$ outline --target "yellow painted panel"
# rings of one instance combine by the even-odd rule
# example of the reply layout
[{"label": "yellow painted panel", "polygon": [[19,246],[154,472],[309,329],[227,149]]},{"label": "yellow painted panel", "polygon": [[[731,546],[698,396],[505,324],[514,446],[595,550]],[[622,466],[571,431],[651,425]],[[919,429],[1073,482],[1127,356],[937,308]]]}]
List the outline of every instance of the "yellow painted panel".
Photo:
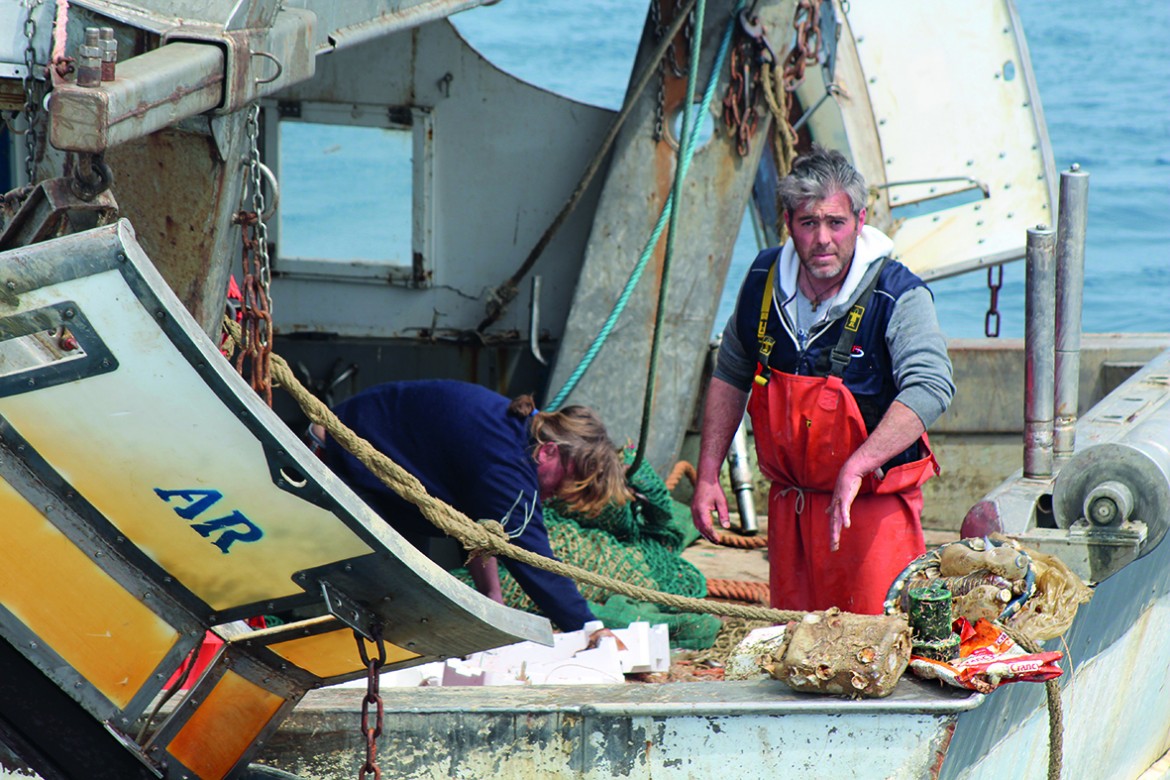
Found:
[{"label": "yellow painted panel", "polygon": [[120,275],[113,271],[78,281],[61,283],[22,295],[22,309],[66,299],[77,301],[120,363],[115,372],[0,399],[0,411],[39,454],[133,543],[216,611],[302,593],[291,577],[294,572],[370,553],[370,549],[335,514],[274,486],[260,442],[222,402],[159,329],[151,314],[126,302],[132,297]]},{"label": "yellow painted panel", "polygon": [[7,483],[0,480],[0,572],[0,602],[116,706],[123,709],[178,640],[178,632],[117,583]]},{"label": "yellow painted panel", "polygon": [[229,670],[167,747],[168,752],[203,780],[217,780],[224,778],[285,702],[284,698],[269,691]]},{"label": "yellow painted panel", "polygon": [[[328,678],[364,670],[352,630],[345,628],[336,631],[298,638],[270,645],[269,649],[298,667],[321,678]],[[393,664],[419,657],[419,654],[386,642],[386,665]],[[377,656],[376,647],[366,641],[367,653],[372,657]]]}]

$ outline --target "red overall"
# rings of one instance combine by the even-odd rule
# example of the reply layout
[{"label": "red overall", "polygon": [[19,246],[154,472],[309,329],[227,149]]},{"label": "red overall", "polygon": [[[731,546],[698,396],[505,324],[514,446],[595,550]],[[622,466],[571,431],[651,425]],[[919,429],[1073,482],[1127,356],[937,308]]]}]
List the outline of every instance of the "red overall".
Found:
[{"label": "red overall", "polygon": [[753,425],[760,469],[772,482],[768,507],[768,539],[771,603],[776,609],[821,610],[834,605],[848,612],[880,614],[889,586],[909,562],[925,551],[920,516],[922,505],[921,485],[939,471],[924,434],[919,445],[924,458],[891,469],[882,479],[867,475],[851,508],[851,527],[842,531],[838,551],[830,551],[830,518],[827,512],[840,468],[868,435],[855,398],[838,377],[814,377],[770,371],[765,385],[758,376],[748,404]]}]

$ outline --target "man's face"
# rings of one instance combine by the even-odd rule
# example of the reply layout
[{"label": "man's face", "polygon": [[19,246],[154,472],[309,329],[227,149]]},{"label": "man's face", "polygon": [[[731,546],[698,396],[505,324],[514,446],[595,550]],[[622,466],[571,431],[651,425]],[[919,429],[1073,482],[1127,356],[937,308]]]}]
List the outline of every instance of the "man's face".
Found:
[{"label": "man's face", "polygon": [[864,224],[866,212],[864,208],[856,217],[852,212],[850,199],[845,193],[839,192],[822,200],[812,201],[790,212],[785,212],[786,223],[802,266],[808,275],[816,280],[838,282],[843,280],[854,253],[856,242]]}]

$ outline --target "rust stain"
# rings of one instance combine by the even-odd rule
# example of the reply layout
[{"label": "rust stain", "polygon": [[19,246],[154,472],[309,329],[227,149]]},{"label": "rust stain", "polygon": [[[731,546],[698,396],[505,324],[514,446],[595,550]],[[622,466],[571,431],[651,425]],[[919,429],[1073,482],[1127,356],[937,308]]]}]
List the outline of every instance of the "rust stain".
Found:
[{"label": "rust stain", "polygon": [[952,719],[944,728],[942,733],[938,738],[934,745],[935,755],[935,760],[933,764],[929,769],[929,777],[933,780],[937,780],[940,774],[951,741],[953,737],[956,725],[956,721]]},{"label": "rust stain", "polygon": [[119,123],[128,119],[143,116],[151,110],[162,105],[177,103],[185,97],[198,92],[222,82],[223,78],[222,74],[216,74],[204,78],[190,86],[177,88],[163,99],[154,101],[141,101],[135,107],[120,115],[111,118],[109,124],[111,125]]},{"label": "rust stain", "polygon": [[111,148],[106,158],[117,174],[113,188],[123,215],[134,224],[137,237],[161,274],[194,317],[202,323],[221,317],[228,265],[217,249],[219,232],[230,226],[231,209],[224,209],[227,168],[218,158],[211,137],[169,129]]}]

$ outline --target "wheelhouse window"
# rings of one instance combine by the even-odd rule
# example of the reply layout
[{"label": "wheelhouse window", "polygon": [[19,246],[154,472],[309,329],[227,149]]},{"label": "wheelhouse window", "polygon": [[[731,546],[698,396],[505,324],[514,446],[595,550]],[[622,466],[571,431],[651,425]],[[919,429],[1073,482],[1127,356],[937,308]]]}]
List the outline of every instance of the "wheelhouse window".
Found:
[{"label": "wheelhouse window", "polygon": [[275,161],[280,193],[276,235],[276,270],[280,275],[427,287],[433,268],[428,214],[430,198],[430,113],[424,111],[381,106],[361,106],[301,103],[276,105],[267,118],[276,119],[274,132],[267,133],[270,166]]}]

